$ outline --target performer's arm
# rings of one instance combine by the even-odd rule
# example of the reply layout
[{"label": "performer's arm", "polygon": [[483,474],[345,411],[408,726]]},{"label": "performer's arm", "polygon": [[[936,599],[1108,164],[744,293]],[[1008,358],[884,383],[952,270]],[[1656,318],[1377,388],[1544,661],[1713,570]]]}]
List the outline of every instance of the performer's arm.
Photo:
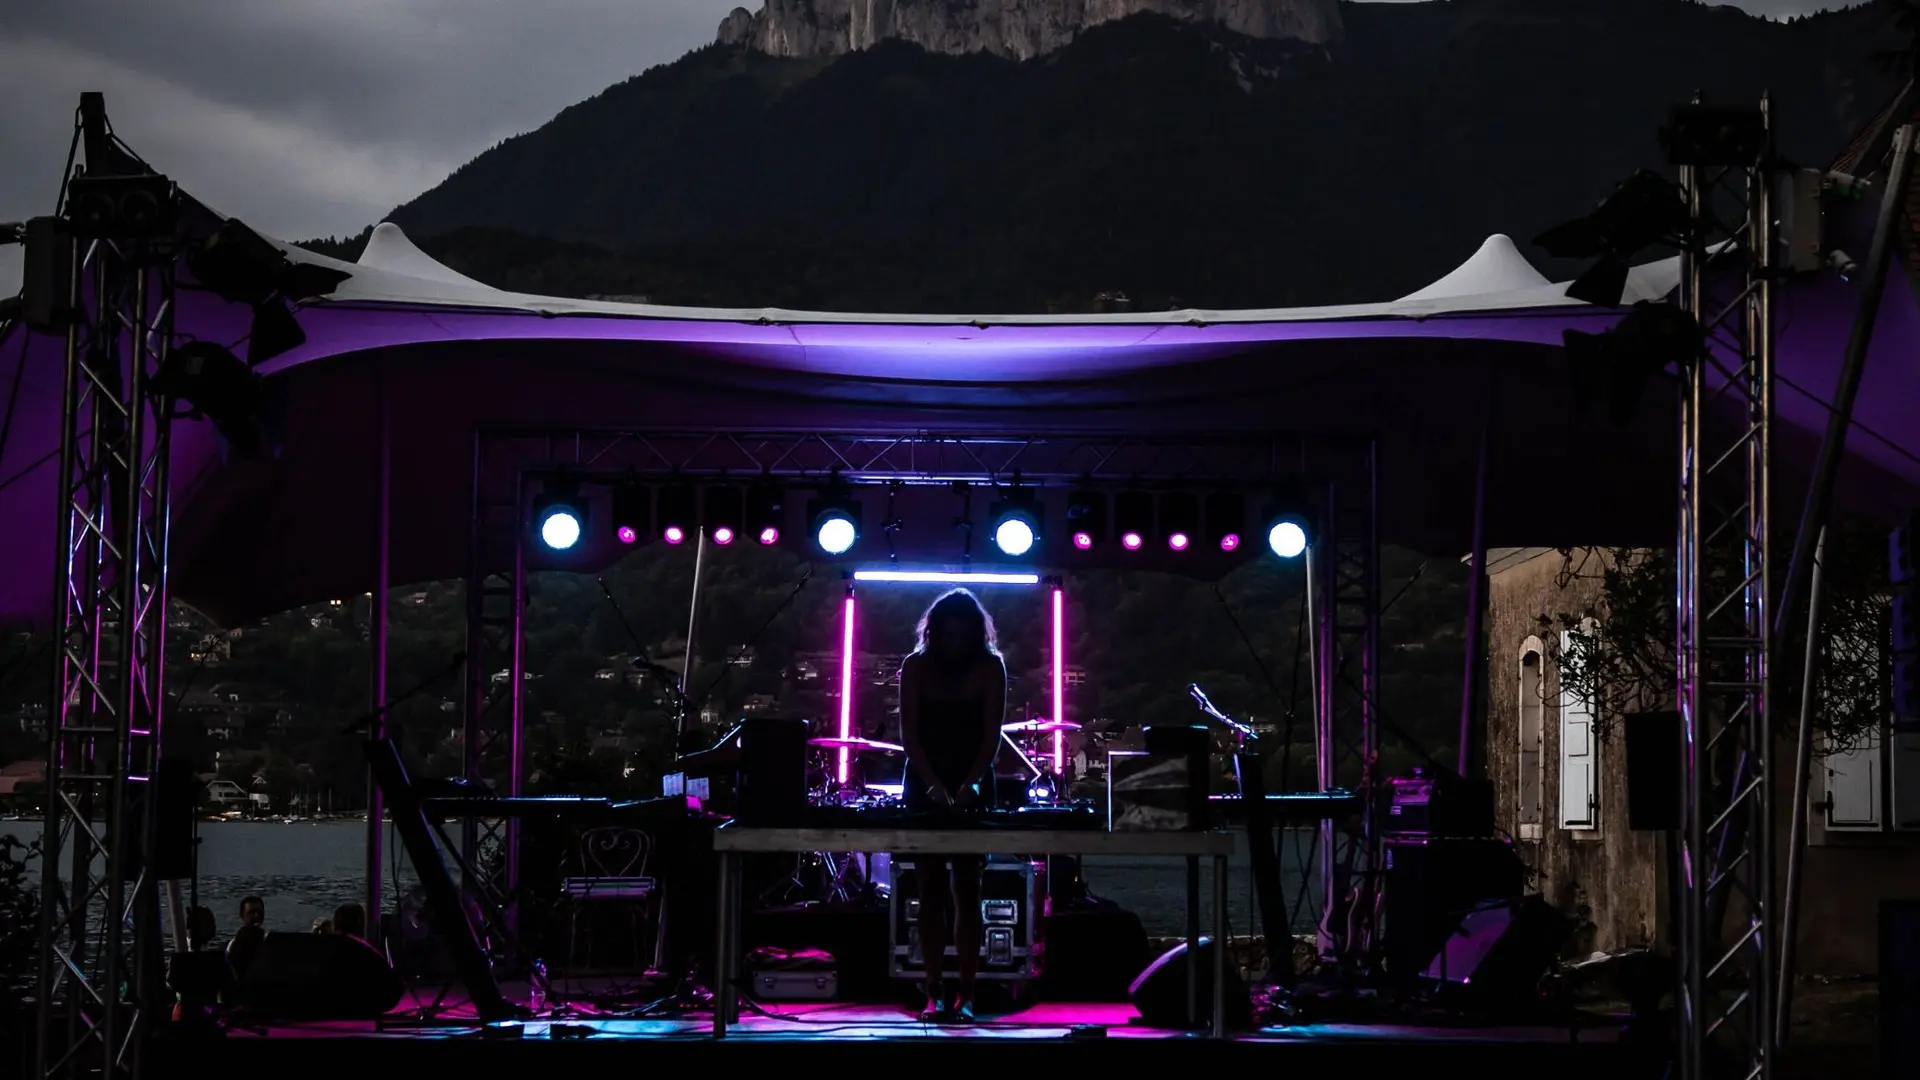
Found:
[{"label": "performer's arm", "polygon": [[988,677],[992,682],[986,697],[986,717],[982,742],[968,775],[977,781],[986,776],[998,751],[1007,697],[1007,674],[1003,658],[993,657]]},{"label": "performer's arm", "polygon": [[933,793],[936,802],[945,802],[948,796],[927,759],[921,737],[920,720],[920,703],[921,665],[917,656],[910,656],[903,665],[900,675],[900,690],[902,741],[913,776]]}]

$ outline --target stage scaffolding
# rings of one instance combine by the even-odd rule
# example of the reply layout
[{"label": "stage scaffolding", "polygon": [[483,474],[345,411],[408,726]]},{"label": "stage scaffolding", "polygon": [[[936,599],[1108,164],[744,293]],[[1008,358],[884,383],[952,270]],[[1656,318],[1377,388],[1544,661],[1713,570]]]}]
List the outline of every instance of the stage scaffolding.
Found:
[{"label": "stage scaffolding", "polygon": [[[41,852],[41,943],[36,1015],[36,1076],[139,1075],[153,1010],[166,1008],[153,809],[161,739],[167,600],[170,406],[152,384],[174,335],[176,193],[166,179],[145,173],[113,142],[99,94],[82,97],[75,145],[84,149],[87,168],[74,171],[65,191],[53,262],[72,268],[66,282],[41,282],[65,293],[56,319],[66,326],[54,634],[56,681],[48,725],[47,806]],[[77,201],[107,197],[101,183],[137,176],[154,218],[91,218],[81,229]]]},{"label": "stage scaffolding", "polygon": [[[755,430],[553,429],[499,427],[476,430],[473,449],[472,558],[467,576],[468,672],[464,734],[469,779],[515,795],[524,780],[524,615],[527,605],[528,508],[544,477],[562,473],[577,481],[767,479],[803,486],[837,477],[848,484],[989,485],[1014,481],[1037,486],[1197,485],[1245,490],[1257,507],[1278,477],[1310,478],[1319,497],[1319,534],[1308,559],[1314,621],[1314,731],[1321,786],[1368,790],[1377,782],[1379,574],[1374,443],[1351,437],[1209,436],[1145,438],[1042,434],[845,433]],[[1330,931],[1323,942],[1326,957],[1365,972],[1372,959],[1372,879],[1378,859],[1377,799],[1367,798],[1356,821],[1323,831],[1317,861],[1321,878],[1317,920]],[[509,822],[478,822],[470,828],[467,845],[504,873],[503,890],[510,896],[518,880]]]},{"label": "stage scaffolding", "polygon": [[1687,1080],[1723,1075],[1767,1077],[1773,1069],[1775,923],[1773,878],[1771,612],[1771,430],[1774,402],[1774,285],[1779,270],[1772,187],[1778,175],[1769,127],[1767,144],[1756,162],[1731,168],[1681,167],[1680,182],[1693,228],[1683,257],[1680,302],[1708,333],[1709,348],[1682,370],[1677,613],[1679,706],[1683,717],[1684,783],[1679,865],[1681,1076]]}]

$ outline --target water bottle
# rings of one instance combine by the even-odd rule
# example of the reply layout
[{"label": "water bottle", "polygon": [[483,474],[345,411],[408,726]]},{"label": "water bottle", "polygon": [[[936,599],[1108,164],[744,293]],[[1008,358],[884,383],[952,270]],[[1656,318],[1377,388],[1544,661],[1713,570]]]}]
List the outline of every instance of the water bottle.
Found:
[{"label": "water bottle", "polygon": [[529,1003],[532,1012],[537,1015],[545,1012],[547,1007],[547,969],[543,961],[536,959],[532,967],[532,980]]}]

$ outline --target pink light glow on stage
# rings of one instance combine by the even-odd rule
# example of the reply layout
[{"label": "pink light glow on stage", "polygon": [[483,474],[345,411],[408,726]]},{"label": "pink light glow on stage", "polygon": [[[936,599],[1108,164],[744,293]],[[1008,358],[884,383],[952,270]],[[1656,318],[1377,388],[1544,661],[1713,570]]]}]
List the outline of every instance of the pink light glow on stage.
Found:
[{"label": "pink light glow on stage", "polygon": [[[842,739],[852,738],[852,702],[854,691],[855,600],[850,590],[844,602],[843,625],[843,652],[841,664],[841,695],[838,736]],[[850,773],[850,749],[843,746],[838,751],[837,775],[838,783],[847,783]]]},{"label": "pink light glow on stage", "polygon": [[671,545],[677,545],[685,541],[685,532],[680,526],[668,526],[662,534],[665,542]]},{"label": "pink light glow on stage", "polygon": [[[1063,590],[1057,586],[1052,593],[1051,679],[1053,719],[1057,725],[1066,719],[1063,700],[1064,676]],[[1064,776],[1064,729],[1056,729],[1053,733],[1053,766],[1057,785]]]},{"label": "pink light glow on stage", "polygon": [[772,526],[766,526],[759,532],[759,542],[764,546],[771,546],[777,544],[780,536],[779,530]]},{"label": "pink light glow on stage", "polygon": [[1176,531],[1169,536],[1168,543],[1170,549],[1177,552],[1185,551],[1190,543],[1190,539],[1186,533]]},{"label": "pink light glow on stage", "polygon": [[1237,534],[1229,533],[1222,537],[1220,541],[1220,547],[1223,552],[1233,552],[1240,546],[1240,539]]},{"label": "pink light glow on stage", "polygon": [[617,529],[617,538],[623,544],[631,545],[637,541],[637,533],[632,526],[622,525]]},{"label": "pink light glow on stage", "polygon": [[1140,533],[1136,532],[1126,532],[1122,538],[1122,544],[1125,549],[1129,551],[1137,551],[1143,546],[1143,539]]},{"label": "pink light glow on stage", "polygon": [[1093,540],[1091,534],[1083,531],[1077,532],[1073,535],[1073,543],[1076,549],[1084,551],[1092,548],[1093,544]]},{"label": "pink light glow on stage", "polygon": [[1018,573],[927,571],[861,570],[853,574],[854,581],[865,582],[923,584],[1036,585],[1040,583],[1040,575],[1033,573]]},{"label": "pink light glow on stage", "polygon": [[722,546],[729,545],[735,537],[734,530],[726,526],[720,526],[713,531],[712,536],[715,543]]}]

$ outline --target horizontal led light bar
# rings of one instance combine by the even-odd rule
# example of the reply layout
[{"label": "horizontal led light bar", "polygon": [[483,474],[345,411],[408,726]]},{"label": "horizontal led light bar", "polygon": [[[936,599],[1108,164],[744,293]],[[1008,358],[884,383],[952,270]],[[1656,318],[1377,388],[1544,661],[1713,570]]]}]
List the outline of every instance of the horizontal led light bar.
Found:
[{"label": "horizontal led light bar", "polygon": [[1041,580],[1040,575],[1033,573],[1011,573],[862,570],[853,574],[855,582],[898,583],[919,583],[999,585],[1038,585]]}]

